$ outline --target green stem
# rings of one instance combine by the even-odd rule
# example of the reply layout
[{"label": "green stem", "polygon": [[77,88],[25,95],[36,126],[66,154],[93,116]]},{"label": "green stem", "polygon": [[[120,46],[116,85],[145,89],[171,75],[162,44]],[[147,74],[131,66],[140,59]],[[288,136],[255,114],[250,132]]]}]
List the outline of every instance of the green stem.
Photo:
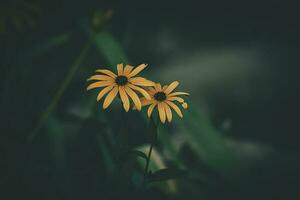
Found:
[{"label": "green stem", "polygon": [[147,177],[149,166],[151,156],[152,152],[152,151],[154,144],[153,143],[155,142],[152,142],[150,146],[150,147],[147,158],[146,163],[145,169],[144,172],[144,184],[145,182]]},{"label": "green stem", "polygon": [[150,160],[152,152],[153,147],[155,144],[157,139],[157,135],[158,125],[157,125],[154,137],[151,142],[150,147],[147,158],[146,163],[145,169],[144,172],[143,186],[147,185],[146,184],[147,176],[149,172],[149,168]]},{"label": "green stem", "polygon": [[35,127],[28,137],[28,141],[31,143],[38,133],[40,129],[45,122],[56,107],[65,91],[68,86],[79,68],[81,63],[89,49],[95,37],[91,37],[91,38],[83,47],[79,55],[75,60],[71,66],[68,73],[67,74],[61,85],[53,97],[51,102],[45,110],[40,118],[37,123]]}]

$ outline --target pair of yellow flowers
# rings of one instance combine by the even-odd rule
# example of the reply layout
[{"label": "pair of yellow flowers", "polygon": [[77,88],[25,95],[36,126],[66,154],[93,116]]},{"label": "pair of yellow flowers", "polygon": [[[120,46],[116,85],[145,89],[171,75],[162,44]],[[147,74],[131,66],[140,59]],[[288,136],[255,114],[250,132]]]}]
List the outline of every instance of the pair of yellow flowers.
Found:
[{"label": "pair of yellow flowers", "polygon": [[[148,66],[144,64],[142,64],[135,68],[129,65],[123,66],[123,64],[118,64],[117,67],[117,74],[116,74],[109,70],[105,69],[100,69],[96,70],[96,74],[87,79],[87,81],[95,81],[88,86],[87,90],[98,88],[104,88],[99,93],[96,100],[99,101],[106,95],[103,105],[103,109],[106,109],[112,102],[119,93],[125,112],[128,112],[130,108],[130,98],[134,104],[133,109],[141,110],[143,106],[149,106],[147,112],[149,118],[156,107],[157,107],[160,119],[163,124],[167,120],[171,123],[172,117],[171,107],[182,119],[183,116],[181,110],[175,103],[180,103],[183,108],[187,109],[188,105],[180,95],[190,95],[184,92],[174,92],[175,88],[180,84],[177,80],[168,85],[160,86],[162,85],[141,77],[136,77],[140,72]],[[143,97],[139,97],[137,93],[141,94]]]}]

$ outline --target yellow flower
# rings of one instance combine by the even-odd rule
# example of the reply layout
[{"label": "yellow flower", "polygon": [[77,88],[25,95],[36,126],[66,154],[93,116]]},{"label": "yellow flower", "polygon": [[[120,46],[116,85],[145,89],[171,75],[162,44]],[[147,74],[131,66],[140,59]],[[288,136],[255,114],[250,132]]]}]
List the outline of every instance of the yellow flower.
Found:
[{"label": "yellow flower", "polygon": [[162,87],[161,84],[156,83],[154,87],[149,87],[148,90],[149,95],[150,94],[151,98],[150,100],[143,98],[142,99],[142,106],[149,105],[150,105],[147,113],[149,118],[150,117],[155,107],[157,107],[160,119],[162,123],[165,123],[166,119],[170,122],[171,122],[172,118],[172,114],[171,107],[181,118],[183,117],[182,113],[180,109],[174,102],[179,102],[185,110],[186,109],[188,108],[188,104],[185,102],[183,98],[179,97],[181,95],[189,95],[189,93],[183,92],[173,92],[175,88],[179,85],[179,81],[175,81],[170,84],[171,85],[166,85]]},{"label": "yellow flower", "polygon": [[124,110],[125,109],[127,113],[130,107],[130,102],[128,96],[129,96],[138,110],[141,110],[142,105],[140,99],[136,93],[137,92],[141,93],[146,99],[151,99],[150,95],[144,89],[138,86],[155,86],[154,82],[141,77],[134,77],[144,69],[148,65],[142,64],[135,68],[133,66],[127,65],[123,69],[123,64],[117,64],[117,75],[111,71],[106,69],[99,69],[95,71],[102,74],[97,74],[90,77],[87,81],[91,81],[92,80],[97,81],[90,84],[86,89],[89,90],[96,88],[104,87],[99,93],[97,97],[97,101],[100,101],[103,96],[107,94],[103,104],[103,109],[105,109],[111,104],[115,97],[116,97],[118,93],[123,103]]}]

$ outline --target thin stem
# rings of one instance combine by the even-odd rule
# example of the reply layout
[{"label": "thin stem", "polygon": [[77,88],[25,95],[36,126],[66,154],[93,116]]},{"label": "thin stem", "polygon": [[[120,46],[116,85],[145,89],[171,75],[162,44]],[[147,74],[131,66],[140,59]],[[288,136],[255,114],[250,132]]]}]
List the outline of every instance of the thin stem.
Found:
[{"label": "thin stem", "polygon": [[31,133],[29,134],[28,139],[29,142],[32,142],[34,138],[35,138],[39,131],[42,126],[56,107],[65,91],[68,86],[79,68],[81,63],[89,49],[94,39],[94,37],[92,37],[84,46],[81,51],[79,55],[75,60],[70,68],[70,69],[62,83],[52,99],[51,103],[48,106],[43,113],[35,127]]},{"label": "thin stem", "polygon": [[150,147],[147,158],[146,163],[146,164],[144,172],[144,182],[145,182],[148,172],[150,161],[151,156],[153,147],[154,146],[154,142],[152,142],[150,146]]},{"label": "thin stem", "polygon": [[155,134],[154,137],[151,142],[150,147],[147,158],[146,163],[145,169],[144,172],[143,186],[145,186],[148,173],[149,173],[149,168],[150,160],[152,152],[153,146],[155,145],[157,138],[157,134],[158,136],[157,132],[158,128],[158,123],[156,129],[156,130],[154,134]]}]

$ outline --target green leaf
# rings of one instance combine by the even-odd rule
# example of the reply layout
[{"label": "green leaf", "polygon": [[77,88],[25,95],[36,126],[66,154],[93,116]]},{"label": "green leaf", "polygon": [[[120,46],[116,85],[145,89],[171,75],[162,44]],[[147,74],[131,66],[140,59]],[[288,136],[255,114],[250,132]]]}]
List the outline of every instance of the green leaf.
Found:
[{"label": "green leaf", "polygon": [[208,165],[218,170],[223,172],[233,170],[236,163],[236,159],[230,146],[226,142],[220,131],[213,127],[209,119],[205,114],[195,108],[191,109],[186,113],[184,123],[185,121],[187,143],[189,144],[202,161],[203,161]]},{"label": "green leaf", "polygon": [[158,129],[159,138],[158,142],[163,146],[164,152],[172,158],[172,162],[178,167],[180,168],[184,166],[181,159],[178,156],[179,147],[175,145],[172,139],[173,136],[170,130],[167,126],[160,126],[159,131]]},{"label": "green leaf", "polygon": [[67,170],[66,147],[65,149],[66,141],[66,136],[63,124],[57,119],[53,117],[50,117],[46,124],[47,126],[47,137],[49,145],[50,160],[52,165],[51,164],[51,168],[54,172],[54,179],[57,183],[58,187],[62,190],[67,191],[70,189],[71,185],[71,176],[68,170]]},{"label": "green leaf", "polygon": [[119,63],[128,63],[128,59],[123,49],[120,44],[113,36],[113,35],[108,32],[103,31],[99,33],[98,33],[95,39],[95,43],[97,48],[101,55],[103,55],[106,59],[109,65],[115,65]]},{"label": "green leaf", "polygon": [[40,56],[46,53],[50,50],[54,48],[62,45],[66,43],[70,38],[70,34],[68,33],[64,33],[51,37],[44,41],[39,42],[31,47],[33,48],[24,49],[25,52],[23,53],[22,58],[26,59],[28,60],[33,58],[31,57],[35,57]]},{"label": "green leaf", "polygon": [[161,169],[153,173],[148,175],[148,182],[166,181],[166,180],[179,178],[183,178],[187,176],[187,171],[179,169],[165,168],[166,169]]},{"label": "green leaf", "polygon": [[130,155],[143,158],[143,159],[147,160],[147,155],[141,151],[135,150],[131,150],[129,153]]},{"label": "green leaf", "polygon": [[97,134],[97,140],[99,148],[100,151],[102,155],[102,159],[103,159],[106,166],[105,167],[105,168],[109,174],[112,174],[115,170],[116,168],[113,157],[108,146],[105,142],[103,137],[100,133],[98,136]]},{"label": "green leaf", "polygon": [[145,161],[147,160],[147,156],[144,152],[137,150],[129,150],[131,151],[126,151],[126,152],[120,155],[119,154],[119,158],[118,160],[120,164],[125,163],[128,161],[134,161],[138,158],[141,158],[145,160]]},{"label": "green leaf", "polygon": [[55,168],[58,170],[63,170],[65,167],[65,157],[64,142],[65,136],[62,125],[58,120],[52,117],[50,117],[47,124],[49,147],[50,152],[54,163]]},{"label": "green leaf", "polygon": [[134,172],[131,178],[131,182],[132,182],[134,186],[139,187],[142,185],[143,181],[143,175],[137,172]]}]

